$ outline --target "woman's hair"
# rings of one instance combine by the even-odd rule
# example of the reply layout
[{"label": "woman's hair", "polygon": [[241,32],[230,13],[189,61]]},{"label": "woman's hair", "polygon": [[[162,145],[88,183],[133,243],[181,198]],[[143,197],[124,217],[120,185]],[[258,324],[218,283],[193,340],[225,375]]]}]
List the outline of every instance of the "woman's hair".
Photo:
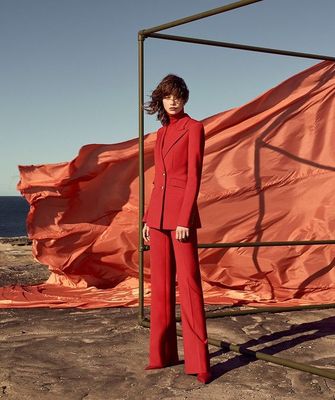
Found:
[{"label": "woman's hair", "polygon": [[184,80],[178,76],[171,74],[166,75],[152,92],[150,101],[146,102],[143,108],[149,114],[153,114],[157,113],[157,120],[161,121],[162,125],[166,125],[168,123],[169,119],[168,115],[164,108],[163,103],[163,98],[166,96],[172,95],[183,100],[184,104],[188,101],[189,95],[189,91],[186,84]]}]

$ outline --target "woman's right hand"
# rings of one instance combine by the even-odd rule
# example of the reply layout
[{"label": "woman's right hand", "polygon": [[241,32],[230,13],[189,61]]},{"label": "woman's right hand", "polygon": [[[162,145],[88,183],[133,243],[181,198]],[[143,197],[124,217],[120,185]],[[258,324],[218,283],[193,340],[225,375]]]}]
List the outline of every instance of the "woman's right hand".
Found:
[{"label": "woman's right hand", "polygon": [[146,224],[145,222],[142,232],[143,236],[143,238],[145,241],[149,241],[150,239],[150,229]]}]

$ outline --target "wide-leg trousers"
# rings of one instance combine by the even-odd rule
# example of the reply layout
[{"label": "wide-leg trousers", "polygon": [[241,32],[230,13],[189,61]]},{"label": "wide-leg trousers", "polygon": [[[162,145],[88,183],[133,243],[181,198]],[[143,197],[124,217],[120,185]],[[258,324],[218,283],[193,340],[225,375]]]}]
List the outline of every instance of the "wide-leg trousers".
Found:
[{"label": "wide-leg trousers", "polygon": [[151,278],[151,296],[149,366],[158,368],[175,364],[179,361],[177,345],[177,341],[175,311],[176,297],[175,291],[176,287],[176,273],[178,282],[184,352],[184,372],[188,374],[206,373],[210,371],[210,366],[206,324],[203,295],[197,245],[197,231],[194,227],[189,229],[189,237],[182,241],[176,240],[176,230],[150,228],[150,256]]}]

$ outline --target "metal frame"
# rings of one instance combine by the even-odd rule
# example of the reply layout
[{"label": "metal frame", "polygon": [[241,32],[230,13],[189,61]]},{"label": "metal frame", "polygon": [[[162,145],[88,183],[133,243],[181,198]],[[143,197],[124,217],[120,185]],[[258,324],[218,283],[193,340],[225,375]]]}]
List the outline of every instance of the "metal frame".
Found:
[{"label": "metal frame", "polygon": [[[139,245],[139,305],[138,322],[140,326],[150,327],[150,318],[144,317],[144,292],[143,265],[144,251],[150,250],[150,246],[143,243],[142,230],[142,220],[144,212],[144,111],[143,107],[144,101],[144,39],[151,38],[222,47],[249,51],[314,59],[335,61],[335,57],[269,48],[195,38],[191,37],[161,34],[157,32],[194,21],[256,3],[264,0],[242,0],[220,7],[196,14],[147,29],[142,30],[138,32],[138,77],[139,83],[138,87],[139,105]],[[308,372],[335,380],[335,370],[320,368],[255,351],[213,338],[208,337],[208,342],[212,345],[276,364]],[[335,308],[335,303],[329,304],[309,305],[290,307],[263,307],[247,310],[228,310],[220,312],[206,312],[206,318],[212,318],[269,312],[274,313],[288,311],[297,311],[309,309],[316,309]],[[209,248],[277,246],[335,244],[335,240],[316,240],[312,241],[243,242],[239,243],[208,243],[198,244],[198,248]],[[177,327],[177,336],[182,336],[181,328]],[[180,321],[180,317],[176,317],[177,321]]]}]

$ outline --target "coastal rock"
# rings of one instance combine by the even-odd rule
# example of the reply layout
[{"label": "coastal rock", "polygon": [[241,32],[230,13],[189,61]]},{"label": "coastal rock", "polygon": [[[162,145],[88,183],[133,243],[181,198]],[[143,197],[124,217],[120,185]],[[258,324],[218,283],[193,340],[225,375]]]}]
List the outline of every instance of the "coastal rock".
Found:
[{"label": "coastal rock", "polygon": [[[129,400],[136,399],[155,400],[159,399],[226,400],[304,400],[308,398],[327,400],[335,400],[335,380],[258,360],[209,345],[211,363],[214,379],[208,386],[197,382],[196,377],[184,374],[184,363],[164,369],[145,371],[144,367],[148,364],[149,329],[138,325],[138,309],[122,307],[83,310],[74,308],[64,309],[40,308],[18,309],[0,309],[0,350],[1,354],[0,385],[0,399],[15,400],[19,399],[30,400],[42,399],[51,400]],[[335,318],[333,309],[275,313],[265,312],[261,314],[207,319],[207,328],[209,337],[237,344],[272,355],[332,370],[335,365]],[[31,284],[43,281],[49,276],[48,269],[32,259],[30,245],[16,240],[0,241],[0,284]],[[214,312],[225,310],[224,306],[206,305],[205,310]],[[183,361],[183,339],[178,337],[179,356]],[[150,309],[145,307],[145,316],[150,317]],[[180,315],[180,306],[177,304],[177,314]]]},{"label": "coastal rock", "polygon": [[41,264],[34,259],[32,255],[31,240],[24,236],[20,237],[11,237],[7,238],[1,237],[0,240],[0,286],[17,285],[15,284],[28,285],[38,284],[47,280],[50,274],[48,267]]}]

